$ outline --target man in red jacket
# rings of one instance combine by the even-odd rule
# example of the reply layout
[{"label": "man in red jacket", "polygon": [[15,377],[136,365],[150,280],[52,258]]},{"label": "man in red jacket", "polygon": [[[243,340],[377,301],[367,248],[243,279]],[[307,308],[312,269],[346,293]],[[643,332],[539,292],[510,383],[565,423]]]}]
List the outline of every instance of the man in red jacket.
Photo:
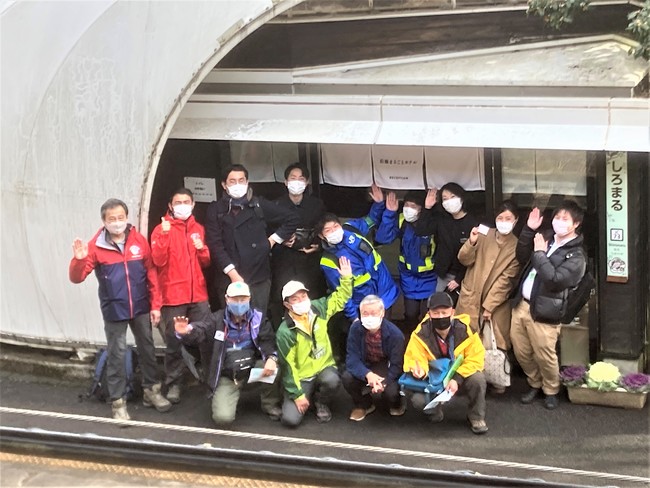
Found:
[{"label": "man in red jacket", "polygon": [[[165,366],[167,398],[171,403],[179,403],[181,393],[181,381],[183,373],[182,344],[175,334],[173,318],[177,316],[189,317],[190,323],[204,320],[210,312],[206,282],[202,270],[210,265],[210,256],[208,248],[204,243],[204,227],[196,221],[192,214],[194,203],[192,191],[182,187],[174,193],[168,204],[168,214],[154,230],[151,237],[151,243],[153,262],[157,266],[159,279],[162,290],[162,312],[161,333],[166,343]],[[202,351],[202,362],[206,362],[209,352]]]},{"label": "man in red jacket", "polygon": [[125,203],[117,199],[109,199],[101,206],[101,217],[104,225],[87,244],[77,237],[73,243],[74,256],[70,263],[69,278],[74,283],[80,283],[94,270],[99,283],[99,295],[107,343],[108,358],[106,366],[108,391],[112,404],[113,418],[120,420],[129,420],[125,399],[126,383],[125,355],[126,351],[126,329],[129,324],[136,342],[139,360],[143,378],[143,404],[163,412],[171,407],[170,402],[161,395],[151,325],[157,325],[160,320],[160,299],[157,274],[146,239],[127,223],[128,209]]}]

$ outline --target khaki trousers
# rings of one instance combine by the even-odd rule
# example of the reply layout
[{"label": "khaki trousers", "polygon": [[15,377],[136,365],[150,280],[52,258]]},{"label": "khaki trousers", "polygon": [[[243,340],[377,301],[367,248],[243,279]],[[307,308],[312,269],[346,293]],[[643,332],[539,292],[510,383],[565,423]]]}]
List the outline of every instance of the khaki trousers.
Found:
[{"label": "khaki trousers", "polygon": [[556,395],[560,390],[559,365],[556,350],[556,345],[560,332],[561,326],[542,323],[533,320],[530,313],[530,304],[524,300],[519,303],[512,311],[511,338],[515,355],[527,377],[527,381],[532,388],[541,388],[546,395]]}]

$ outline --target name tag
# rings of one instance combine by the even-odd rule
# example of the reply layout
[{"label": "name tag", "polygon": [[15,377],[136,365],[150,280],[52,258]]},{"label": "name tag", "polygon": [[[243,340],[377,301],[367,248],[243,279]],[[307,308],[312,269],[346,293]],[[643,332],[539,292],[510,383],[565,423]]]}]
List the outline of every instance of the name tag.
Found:
[{"label": "name tag", "polygon": [[214,339],[223,342],[225,338],[225,336],[224,331],[219,331],[219,330],[215,332]]}]

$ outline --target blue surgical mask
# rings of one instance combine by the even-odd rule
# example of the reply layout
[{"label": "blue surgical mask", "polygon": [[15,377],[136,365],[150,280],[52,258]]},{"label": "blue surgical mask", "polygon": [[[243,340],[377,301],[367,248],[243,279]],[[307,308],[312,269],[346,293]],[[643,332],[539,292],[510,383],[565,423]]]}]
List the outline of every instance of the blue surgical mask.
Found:
[{"label": "blue surgical mask", "polygon": [[249,311],[250,307],[250,302],[231,302],[227,304],[227,308],[231,314],[238,316],[243,316]]}]

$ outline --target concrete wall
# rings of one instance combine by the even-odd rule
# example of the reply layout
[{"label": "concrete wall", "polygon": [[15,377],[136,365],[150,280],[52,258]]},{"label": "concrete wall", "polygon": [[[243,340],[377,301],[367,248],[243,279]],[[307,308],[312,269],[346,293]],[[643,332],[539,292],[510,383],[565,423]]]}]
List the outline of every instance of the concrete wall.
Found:
[{"label": "concrete wall", "polygon": [[91,276],[83,285],[72,285],[66,276],[74,237],[89,238],[100,227],[99,206],[109,197],[123,198],[131,209],[130,221],[137,226],[146,221],[148,200],[158,160],[168,132],[189,95],[219,59],[249,33],[299,0],[223,0],[219,1],[100,1],[92,2],[30,1],[5,3],[0,9],[2,90],[1,109],[1,190],[2,227],[1,246],[1,332],[5,335],[29,336],[58,341],[102,342],[105,338],[96,293],[96,279]]}]

